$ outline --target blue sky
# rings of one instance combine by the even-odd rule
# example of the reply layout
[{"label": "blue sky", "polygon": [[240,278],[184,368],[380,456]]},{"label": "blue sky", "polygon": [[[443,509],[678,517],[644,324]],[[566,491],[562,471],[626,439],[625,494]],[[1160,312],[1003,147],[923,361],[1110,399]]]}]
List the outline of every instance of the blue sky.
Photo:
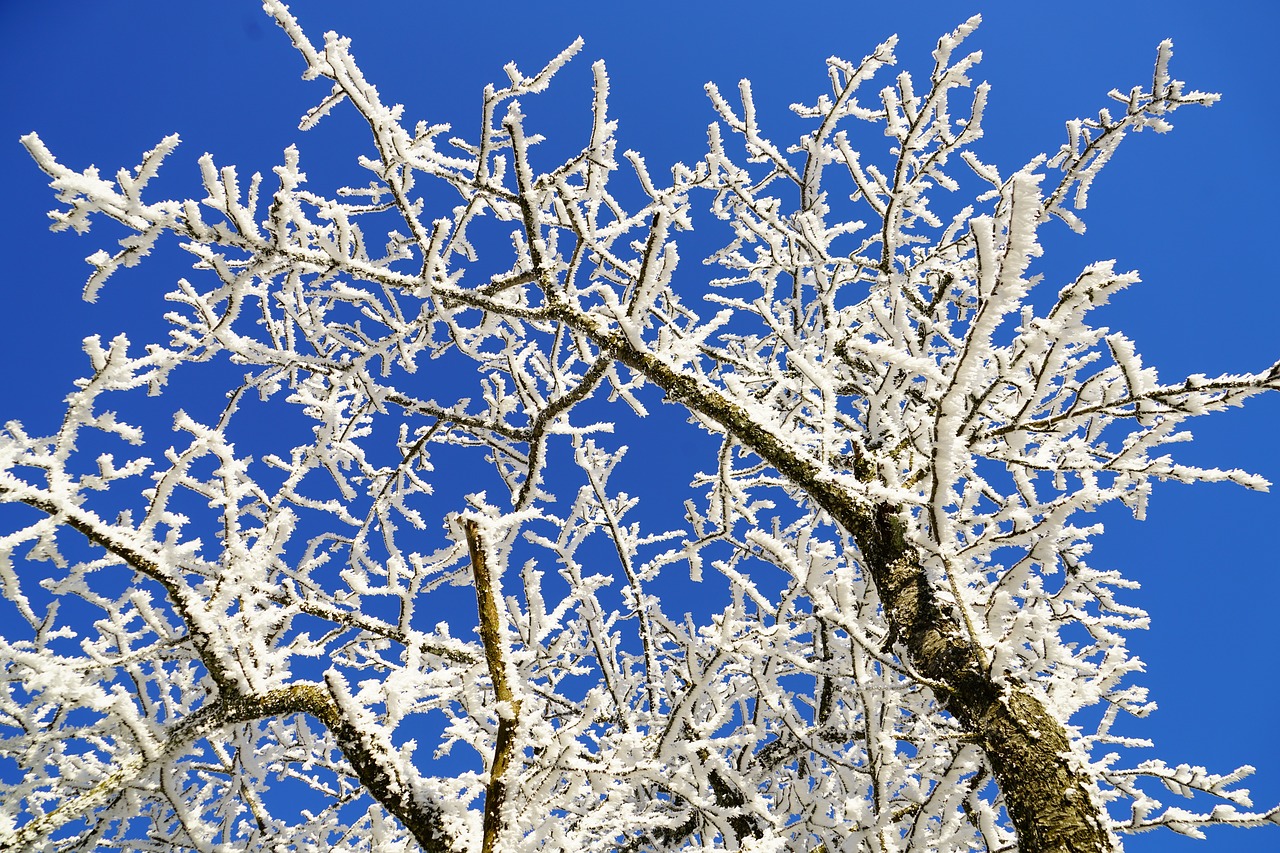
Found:
[{"label": "blue sky", "polygon": [[[700,157],[711,115],[701,84],[712,79],[731,92],[740,77],[751,77],[762,114],[782,116],[786,103],[811,99],[825,87],[824,59],[832,53],[857,60],[891,32],[903,36],[897,54],[904,67],[926,74],[935,38],[977,11],[986,19],[971,43],[986,54],[977,76],[993,83],[981,153],[1007,171],[1062,142],[1062,121],[1104,107],[1106,91],[1148,82],[1159,40],[1175,40],[1174,75],[1196,88],[1224,93],[1214,109],[1181,111],[1170,136],[1144,134],[1128,141],[1093,190],[1084,238],[1058,227],[1043,266],[1067,278],[1092,259],[1115,258],[1144,277],[1107,315],[1166,377],[1260,369],[1280,358],[1280,288],[1275,284],[1278,180],[1271,164],[1280,127],[1273,60],[1280,5],[1260,2],[942,3],[595,2],[454,2],[296,0],[293,10],[315,42],[330,28],[352,37],[356,56],[387,101],[406,103],[408,115],[468,130],[477,121],[480,89],[512,58],[529,71],[582,34],[587,45],[545,104],[542,132],[584,124],[590,61],[607,60],[622,145],[642,151],[653,168]],[[133,329],[179,272],[159,260],[115,277],[94,306],[79,300],[88,255],[107,239],[48,234],[44,212],[53,205],[43,177],[16,141],[35,129],[60,159],[79,169],[93,162],[109,175],[173,131],[185,141],[168,162],[164,188],[197,193],[196,158],[205,151],[248,172],[271,169],[286,146],[298,141],[309,170],[346,169],[364,149],[359,125],[346,116],[303,136],[296,121],[324,92],[300,80],[301,59],[251,0],[75,2],[1,3],[0,175],[5,261],[0,268],[0,417],[51,428],[70,381],[82,371],[81,338]],[[1277,539],[1280,493],[1256,494],[1232,486],[1158,486],[1145,524],[1113,513],[1093,558],[1144,583],[1138,602],[1152,613],[1153,628],[1130,641],[1149,666],[1145,680],[1162,709],[1129,731],[1157,740],[1155,755],[1224,772],[1248,761],[1260,769],[1250,785],[1261,807],[1280,801],[1275,624],[1280,585]],[[1280,484],[1280,394],[1248,408],[1192,425],[1198,441],[1180,450],[1185,461],[1250,469]],[[1167,834],[1133,839],[1130,850],[1271,851],[1280,832],[1217,833],[1198,845]],[[700,266],[687,264],[688,288],[697,289]]]}]

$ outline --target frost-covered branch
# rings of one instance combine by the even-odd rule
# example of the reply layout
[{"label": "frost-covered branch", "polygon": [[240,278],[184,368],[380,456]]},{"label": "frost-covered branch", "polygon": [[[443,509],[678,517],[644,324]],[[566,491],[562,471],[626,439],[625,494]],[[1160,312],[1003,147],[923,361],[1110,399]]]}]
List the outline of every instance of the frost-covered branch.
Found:
[{"label": "frost-covered branch", "polygon": [[[930,76],[875,83],[896,61],[891,39],[857,63],[827,60],[828,93],[792,110],[812,127],[793,143],[776,142],[745,81],[734,104],[713,85],[707,153],[662,175],[634,151],[619,154],[605,65],[593,64],[585,137],[552,152],[530,105],[582,46],[578,40],[532,75],[509,63],[505,83],[480,93],[478,137],[460,138],[445,123],[408,122],[362,74],[346,38],[313,43],[281,2],[264,3],[326,92],[301,129],[354,111],[371,133],[363,181],[328,192],[309,185],[299,147],[287,148],[270,178],[201,158],[198,197],[153,200],[150,180],[178,142],[171,136],[113,180],[61,163],[33,133],[22,140],[57,193],[54,229],[124,228],[119,246],[91,254],[87,298],[166,239],[192,256],[192,274],[172,287],[165,341],[86,340],[89,367],[50,436],[11,422],[0,437],[0,502],[13,505],[12,531],[0,537],[0,587],[23,633],[3,645],[0,754],[26,774],[0,797],[0,832],[15,849],[128,844],[139,830],[169,848],[255,847],[282,837],[339,851],[557,849],[1118,850],[1120,832],[1276,823],[1276,811],[1250,812],[1242,776],[1128,758],[1143,743],[1111,734],[1116,715],[1149,710],[1124,633],[1148,623],[1122,573],[1087,562],[1099,526],[1079,517],[1113,501],[1144,515],[1153,480],[1266,482],[1244,473],[1185,465],[1165,448],[1188,439],[1185,422],[1280,387],[1277,369],[1163,383],[1125,335],[1093,325],[1094,311],[1139,278],[1104,261],[1066,278],[1041,260],[1041,227],[1080,228],[1089,186],[1129,131],[1167,130],[1173,110],[1214,101],[1169,77],[1169,45],[1160,45],[1152,84],[1118,96],[1125,114],[1071,122],[1063,149],[1004,173],[979,155],[988,86],[971,81],[982,54],[958,51],[979,25],[975,17],[938,41]],[[684,495],[657,498],[686,511],[682,525],[642,526],[622,425],[661,395],[719,443]],[[696,225],[719,240],[709,289],[683,265],[678,239]],[[312,809],[287,812],[270,790],[283,779],[323,793]],[[1162,803],[1149,783],[1223,801],[1199,814]],[[155,417],[116,414],[164,408],[174,437],[162,440]],[[1057,300],[1034,293],[1059,280]]]}]

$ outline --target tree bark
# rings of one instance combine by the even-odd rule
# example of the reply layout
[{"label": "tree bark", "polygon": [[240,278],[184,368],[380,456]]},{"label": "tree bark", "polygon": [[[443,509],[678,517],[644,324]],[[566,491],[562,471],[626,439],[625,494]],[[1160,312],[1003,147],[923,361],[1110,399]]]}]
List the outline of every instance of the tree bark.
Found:
[{"label": "tree bark", "polygon": [[1117,848],[1106,813],[1093,795],[1094,779],[1073,761],[1069,737],[1063,724],[1026,687],[997,680],[983,663],[983,656],[955,614],[940,606],[917,552],[907,538],[901,508],[885,503],[874,505],[848,491],[817,462],[787,446],[748,413],[709,384],[681,372],[632,344],[621,332],[601,332],[591,319],[562,304],[555,307],[563,321],[589,335],[602,349],[664,390],[668,398],[716,422],[806,493],[854,538],[882,605],[891,634],[912,666],[935,685],[939,700],[986,753],[1019,841],[1019,853],[1110,853]]},{"label": "tree bark", "polygon": [[499,844],[503,828],[502,811],[506,799],[507,785],[506,779],[516,748],[516,735],[520,703],[509,683],[502,635],[505,628],[500,615],[492,577],[478,523],[467,519],[464,523],[465,536],[468,544],[476,593],[481,638],[496,700],[499,704],[497,733],[486,792],[482,831],[482,853],[493,853]]},{"label": "tree bark", "polygon": [[916,551],[906,542],[899,508],[880,503],[870,518],[860,517],[842,521],[854,535],[877,590],[891,628],[909,654],[912,665],[924,676],[947,687],[938,698],[985,750],[1018,837],[1020,853],[1110,853],[1115,847],[1105,813],[1094,799],[1092,778],[1072,761],[1069,737],[1063,725],[1022,685],[997,682],[984,664],[982,655],[954,615],[939,607]]}]

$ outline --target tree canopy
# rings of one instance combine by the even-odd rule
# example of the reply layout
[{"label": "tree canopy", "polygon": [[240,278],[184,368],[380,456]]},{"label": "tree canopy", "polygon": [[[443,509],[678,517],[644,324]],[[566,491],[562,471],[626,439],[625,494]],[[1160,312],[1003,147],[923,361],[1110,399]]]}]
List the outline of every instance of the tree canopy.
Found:
[{"label": "tree canopy", "polygon": [[[1171,130],[1174,111],[1216,101],[1170,76],[1171,44],[1160,44],[1150,81],[1119,91],[1093,116],[1068,122],[1065,143],[1015,169],[984,161],[979,144],[989,87],[974,81],[973,18],[938,41],[927,75],[897,72],[892,38],[858,61],[827,60],[827,90],[791,107],[805,130],[782,141],[759,119],[751,85],[707,89],[715,119],[699,157],[665,170],[620,145],[604,63],[594,63],[582,139],[537,124],[537,104],[580,41],[531,74],[514,63],[480,95],[479,133],[407,118],[360,71],[351,42],[331,33],[315,43],[280,2],[265,3],[324,91],[302,128],[356,114],[371,134],[361,182],[326,193],[306,179],[305,149],[288,147],[270,178],[200,157],[201,197],[167,197],[149,187],[179,140],[173,135],[112,177],[64,163],[33,133],[22,140],[58,195],[53,228],[81,232],[112,222],[125,236],[90,256],[89,300],[167,243],[191,255],[193,271],[169,289],[165,332],[139,344],[122,335],[86,339],[89,368],[50,435],[9,422],[0,441],[0,502],[16,505],[0,548],[0,585],[21,626],[4,632],[0,755],[23,770],[0,799],[0,846],[20,849],[269,847],[284,837],[299,848],[470,850],[561,849],[1112,850],[1124,833],[1280,822],[1280,810],[1254,810],[1237,771],[1136,757],[1116,718],[1150,710],[1123,632],[1147,625],[1133,582],[1090,559],[1096,509],[1116,503],[1143,517],[1154,481],[1267,483],[1246,472],[1185,464],[1165,449],[1188,438],[1183,423],[1280,387],[1280,362],[1253,372],[1162,380],[1125,335],[1095,322],[1095,312],[1139,278],[1111,260],[1063,275],[1041,266],[1044,231],[1083,230],[1090,185],[1127,135]],[[631,430],[661,404],[671,404],[707,452],[666,527],[639,523],[636,497],[617,481]],[[681,247],[706,230],[718,240],[701,270]]]}]

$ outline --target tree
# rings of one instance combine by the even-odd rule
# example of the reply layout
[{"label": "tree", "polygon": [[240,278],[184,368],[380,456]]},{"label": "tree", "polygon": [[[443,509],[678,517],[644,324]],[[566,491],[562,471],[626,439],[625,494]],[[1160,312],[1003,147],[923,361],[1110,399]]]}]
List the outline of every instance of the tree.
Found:
[{"label": "tree", "polygon": [[[1128,132],[1167,130],[1174,109],[1213,102],[1168,76],[1169,45],[1161,45],[1151,86],[1112,95],[1121,106],[1069,124],[1067,144],[1008,175],[977,157],[986,84],[967,91],[977,55],[956,53],[976,18],[939,41],[929,81],[871,82],[894,60],[891,40],[859,63],[829,60],[830,94],[795,110],[811,127],[791,148],[773,144],[757,122],[749,85],[732,101],[713,87],[708,154],[661,182],[638,154],[617,154],[604,65],[598,63],[587,144],[567,158],[550,156],[521,109],[580,47],[576,43],[534,76],[507,65],[508,85],[485,89],[480,137],[451,139],[445,125],[406,126],[361,74],[344,39],[313,46],[281,3],[266,3],[316,77],[333,85],[304,128],[348,100],[373,134],[370,183],[328,196],[307,189],[298,150],[289,149],[270,186],[203,157],[204,200],[143,199],[175,136],[111,181],[61,165],[34,134],[23,140],[60,195],[54,228],[85,230],[96,216],[129,231],[116,251],[95,253],[87,297],[166,237],[193,254],[197,273],[174,289],[167,341],[87,340],[91,366],[52,436],[6,427],[0,497],[25,509],[0,548],[5,596],[30,627],[4,644],[3,753],[25,771],[3,796],[5,848],[269,846],[282,837],[304,847],[464,849],[664,849],[696,843],[758,849],[1114,850],[1118,831],[1276,822],[1280,812],[1251,813],[1237,772],[1119,761],[1115,717],[1146,708],[1121,631],[1144,623],[1119,573],[1090,566],[1088,510],[1116,501],[1142,515],[1152,479],[1266,484],[1244,473],[1183,466],[1157,451],[1182,439],[1181,422],[1280,386],[1280,369],[1162,384],[1124,336],[1090,325],[1090,313],[1137,277],[1099,262],[1064,284],[1033,274],[1041,227],[1079,227],[1090,183]],[[651,404],[654,387],[720,445],[686,497],[684,530],[644,530],[632,521],[636,500],[610,484],[624,451],[606,423]],[[682,281],[675,241],[703,203],[729,229],[706,310]],[[116,414],[115,399],[140,411],[167,399],[169,380],[218,386],[200,411],[175,411],[173,448]],[[672,575],[721,576],[726,596],[709,620],[682,617]],[[1143,781],[1223,800],[1204,815],[1166,805]],[[299,813],[280,792],[300,783],[325,793]],[[974,204],[952,210],[938,190],[971,191]],[[889,153],[855,148],[886,133]],[[269,443],[251,428],[271,417]]]}]

